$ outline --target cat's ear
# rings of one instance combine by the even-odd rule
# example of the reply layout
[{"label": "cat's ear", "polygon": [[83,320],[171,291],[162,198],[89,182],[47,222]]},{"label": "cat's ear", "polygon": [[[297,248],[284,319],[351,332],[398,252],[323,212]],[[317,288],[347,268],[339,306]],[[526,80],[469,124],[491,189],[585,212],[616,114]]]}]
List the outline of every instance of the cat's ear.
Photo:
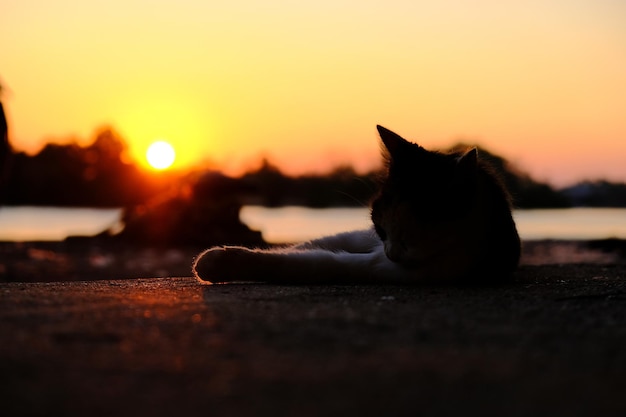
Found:
[{"label": "cat's ear", "polygon": [[477,168],[478,164],[478,153],[477,148],[474,147],[458,158],[457,163],[458,167],[462,170],[466,172],[475,172]]},{"label": "cat's ear", "polygon": [[397,134],[377,124],[377,129],[379,133],[381,139],[385,147],[389,153],[392,157],[396,155],[400,152],[402,147],[408,143],[406,140]]}]

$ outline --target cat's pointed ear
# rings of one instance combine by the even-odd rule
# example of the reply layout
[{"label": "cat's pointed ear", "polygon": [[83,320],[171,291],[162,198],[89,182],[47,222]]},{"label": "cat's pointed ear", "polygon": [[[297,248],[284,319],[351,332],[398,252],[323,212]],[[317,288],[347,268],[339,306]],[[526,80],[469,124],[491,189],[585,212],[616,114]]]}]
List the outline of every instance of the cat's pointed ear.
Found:
[{"label": "cat's pointed ear", "polygon": [[379,125],[376,126],[382,141],[389,154],[393,156],[397,154],[400,150],[407,142],[406,140],[397,134]]},{"label": "cat's pointed ear", "polygon": [[457,165],[462,169],[468,172],[473,172],[477,169],[478,163],[478,153],[477,148],[474,147],[457,159]]}]

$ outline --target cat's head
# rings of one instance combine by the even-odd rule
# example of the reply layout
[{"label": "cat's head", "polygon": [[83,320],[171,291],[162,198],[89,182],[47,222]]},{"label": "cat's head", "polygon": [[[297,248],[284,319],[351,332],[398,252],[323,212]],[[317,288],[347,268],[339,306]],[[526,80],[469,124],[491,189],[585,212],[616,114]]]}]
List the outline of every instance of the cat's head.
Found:
[{"label": "cat's head", "polygon": [[478,165],[477,158],[477,150],[473,148],[465,152],[448,154],[429,151],[378,125],[377,127],[384,146],[383,150],[387,164],[387,177],[383,180],[378,196],[373,200],[371,216],[376,232],[384,244],[387,257],[392,261],[410,266],[422,263],[445,255],[446,250],[458,245],[458,239],[462,239],[475,204]]}]

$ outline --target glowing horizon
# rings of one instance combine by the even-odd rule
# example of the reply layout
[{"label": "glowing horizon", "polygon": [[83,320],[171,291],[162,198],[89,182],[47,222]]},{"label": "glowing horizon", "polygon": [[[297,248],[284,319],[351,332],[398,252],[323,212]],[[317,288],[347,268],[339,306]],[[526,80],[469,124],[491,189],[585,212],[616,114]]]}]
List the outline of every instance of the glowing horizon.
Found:
[{"label": "glowing horizon", "polygon": [[11,143],[17,150],[36,151],[49,141],[88,140],[102,126],[112,126],[128,142],[130,157],[141,163],[148,145],[161,137],[170,141],[178,153],[172,169],[183,169],[199,164],[238,173],[266,157],[290,174],[325,170],[347,163],[362,171],[379,164],[379,146],[374,125],[381,124],[428,148],[445,148],[460,140],[474,142],[512,161],[538,179],[564,186],[583,179],[626,181],[626,121],[623,113],[626,106],[626,4],[615,0],[499,2],[490,1],[392,2],[322,1],[313,3],[240,0],[222,4],[189,0],[169,4],[135,0],[116,0],[101,4],[72,0],[54,2],[6,0],[0,14],[0,49],[3,53],[0,81],[7,89],[2,99],[9,118]]}]

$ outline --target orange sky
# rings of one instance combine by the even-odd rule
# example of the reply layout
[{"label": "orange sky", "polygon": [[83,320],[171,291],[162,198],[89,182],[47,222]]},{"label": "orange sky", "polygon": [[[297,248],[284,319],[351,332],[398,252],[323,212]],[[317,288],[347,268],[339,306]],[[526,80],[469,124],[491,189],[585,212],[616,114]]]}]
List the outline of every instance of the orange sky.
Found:
[{"label": "orange sky", "polygon": [[427,147],[445,147],[462,138],[478,143],[518,163],[538,178],[562,186],[584,178],[605,178],[626,182],[626,2],[619,0],[440,1],[320,0],[314,2],[265,0],[191,1],[110,0],[102,3],[79,0],[4,0],[0,6],[0,80],[8,89],[2,97],[10,117],[13,146],[35,152],[48,140],[91,139],[98,126],[112,125],[129,143],[132,156],[140,160],[150,142],[164,138],[176,147],[178,168],[209,161],[233,173],[265,156],[292,173],[326,169],[340,163],[351,163],[364,170],[378,162],[377,122]]}]

